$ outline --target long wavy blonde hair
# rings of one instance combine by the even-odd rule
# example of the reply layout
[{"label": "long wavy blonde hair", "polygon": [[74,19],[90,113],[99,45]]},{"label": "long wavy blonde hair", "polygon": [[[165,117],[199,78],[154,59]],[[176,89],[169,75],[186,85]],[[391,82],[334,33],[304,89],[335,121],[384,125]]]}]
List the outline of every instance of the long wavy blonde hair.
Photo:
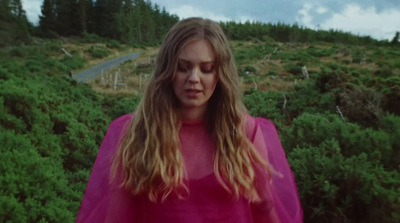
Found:
[{"label": "long wavy blonde hair", "polygon": [[179,102],[173,91],[172,82],[177,69],[177,62],[178,56],[184,47],[190,42],[201,39],[209,41],[215,52],[219,79],[215,90],[209,101],[205,119],[209,131],[216,141],[216,150],[214,156],[214,172],[221,185],[236,198],[243,195],[251,201],[259,201],[259,194],[255,187],[255,171],[254,164],[259,164],[268,169],[268,164],[262,159],[246,136],[244,130],[245,108],[239,96],[239,79],[230,47],[227,39],[219,25],[209,19],[195,18],[188,18],[180,21],[172,27],[166,36],[160,48],[154,72],[141,101],[127,130],[120,143],[118,151],[112,162],[112,175],[121,174],[122,178],[121,186],[135,194],[146,193],[151,201],[155,201],[159,198],[165,199],[172,192],[180,193],[182,188],[187,189],[183,180],[184,174],[183,159],[180,149],[179,139],[180,119],[178,110]]}]

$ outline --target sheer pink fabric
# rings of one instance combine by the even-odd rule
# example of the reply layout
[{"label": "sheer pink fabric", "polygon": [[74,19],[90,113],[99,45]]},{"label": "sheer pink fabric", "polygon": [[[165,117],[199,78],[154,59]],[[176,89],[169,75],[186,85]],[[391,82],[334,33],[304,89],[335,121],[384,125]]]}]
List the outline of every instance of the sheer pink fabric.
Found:
[{"label": "sheer pink fabric", "polygon": [[144,195],[132,196],[129,192],[117,187],[115,183],[109,183],[110,159],[116,152],[119,140],[123,133],[126,125],[132,119],[132,115],[125,115],[113,121],[110,126],[97,156],[81,206],[76,222],[147,222],[182,223],[186,222],[195,223],[211,222],[248,223],[268,222],[270,214],[276,215],[280,222],[302,222],[302,212],[293,175],[288,164],[277,134],[274,125],[267,120],[259,118],[256,119],[248,115],[245,128],[247,136],[255,146],[263,158],[268,160],[283,177],[273,176],[272,182],[267,180],[267,173],[260,168],[256,168],[256,187],[264,201],[256,204],[251,203],[242,197],[237,200],[232,198],[231,194],[224,190],[215,177],[213,170],[213,155],[215,148],[215,143],[211,138],[206,129],[204,123],[183,124],[179,134],[181,149],[185,164],[186,182],[190,191],[185,199],[180,199],[172,193],[164,202],[152,202]]},{"label": "sheer pink fabric", "polygon": [[275,126],[272,122],[264,118],[256,118],[256,122],[262,131],[263,136],[268,152],[268,160],[271,165],[280,175],[274,174],[272,176],[272,184],[271,188],[273,197],[273,204],[281,222],[303,222],[303,212],[297,191],[297,187],[294,176],[291,170],[277,133]]}]

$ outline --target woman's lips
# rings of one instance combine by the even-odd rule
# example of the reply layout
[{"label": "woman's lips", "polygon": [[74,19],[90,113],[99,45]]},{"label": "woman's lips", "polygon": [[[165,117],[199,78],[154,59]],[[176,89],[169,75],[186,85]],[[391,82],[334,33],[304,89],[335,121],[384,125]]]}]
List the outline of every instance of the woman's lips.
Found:
[{"label": "woman's lips", "polygon": [[185,91],[186,95],[190,98],[197,98],[202,91],[201,90],[193,89],[186,89]]}]

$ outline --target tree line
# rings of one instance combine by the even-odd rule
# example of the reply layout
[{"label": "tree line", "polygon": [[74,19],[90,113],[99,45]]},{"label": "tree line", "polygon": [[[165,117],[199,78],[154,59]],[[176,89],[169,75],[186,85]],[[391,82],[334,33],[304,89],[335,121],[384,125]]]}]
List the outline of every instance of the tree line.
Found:
[{"label": "tree line", "polygon": [[42,34],[46,37],[80,35],[84,33],[91,33],[102,37],[119,40],[125,43],[152,43],[159,42],[168,29],[180,19],[175,15],[171,15],[163,8],[146,0],[99,0],[95,1],[91,0],[79,0],[75,1],[65,0],[44,0],[42,6],[42,14],[40,17],[39,27]]},{"label": "tree line", "polygon": [[44,38],[55,38],[71,36],[82,36],[88,33],[110,39],[114,39],[129,44],[137,43],[150,44],[156,44],[160,42],[171,26],[179,20],[178,16],[170,14],[163,8],[156,4],[152,4],[149,0],[71,0],[43,0],[41,7],[41,14],[39,17],[39,24],[35,26],[29,22],[20,0],[2,0],[0,3],[0,46],[12,45],[29,43],[31,40],[31,36],[38,36]]},{"label": "tree line", "polygon": [[229,22],[221,22],[220,24],[229,39],[238,40],[253,40],[255,39],[263,41],[273,40],[280,42],[297,42],[306,43],[321,42],[338,43],[356,45],[397,45],[399,41],[399,35],[397,31],[394,38],[389,43],[387,40],[383,41],[376,40],[369,36],[361,36],[338,30],[333,29],[327,30],[316,30],[301,26],[296,23],[291,25],[278,22],[277,24],[269,23],[264,23],[255,21],[253,22],[248,21],[244,23],[239,23],[231,21]]},{"label": "tree line", "polygon": [[24,42],[29,42],[30,31],[32,31],[33,25],[27,20],[26,13],[22,6],[21,0],[1,0],[0,3],[0,46]]},{"label": "tree line", "polygon": [[[41,7],[41,13],[39,23],[36,27],[29,23],[20,0],[1,0],[0,5],[0,46],[3,45],[29,42],[31,35],[47,38],[55,38],[69,36],[81,36],[89,33],[102,37],[117,40],[123,43],[154,45],[159,43],[171,26],[179,20],[178,16],[169,13],[163,8],[156,4],[152,4],[150,0],[43,0]],[[280,42],[326,42],[359,45],[399,45],[399,31],[395,34],[392,40],[379,41],[369,36],[360,36],[338,30],[316,30],[301,26],[297,24],[271,23],[253,22],[248,21],[244,23],[231,21],[219,23],[230,40],[252,40],[257,39],[263,41],[273,40]]]}]

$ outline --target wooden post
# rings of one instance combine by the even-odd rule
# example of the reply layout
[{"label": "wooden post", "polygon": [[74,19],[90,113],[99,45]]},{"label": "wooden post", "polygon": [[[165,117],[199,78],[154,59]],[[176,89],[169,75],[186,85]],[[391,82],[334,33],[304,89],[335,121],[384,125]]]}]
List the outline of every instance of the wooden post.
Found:
[{"label": "wooden post", "polygon": [[116,90],[117,83],[118,77],[118,73],[116,70],[115,74],[114,83],[114,90]]},{"label": "wooden post", "polygon": [[286,109],[286,105],[287,101],[286,97],[284,93],[282,93],[284,100],[283,107],[282,108],[283,110]]},{"label": "wooden post", "polygon": [[366,62],[366,57],[364,54],[363,57],[361,61],[360,60],[360,64],[365,64]]},{"label": "wooden post", "polygon": [[142,90],[142,74],[140,74],[140,85],[139,89]]},{"label": "wooden post", "polygon": [[102,68],[101,73],[101,84],[104,85],[105,83],[103,70]]},{"label": "wooden post", "polygon": [[305,79],[309,79],[309,75],[307,71],[306,66],[303,66],[302,68],[302,72]]}]

